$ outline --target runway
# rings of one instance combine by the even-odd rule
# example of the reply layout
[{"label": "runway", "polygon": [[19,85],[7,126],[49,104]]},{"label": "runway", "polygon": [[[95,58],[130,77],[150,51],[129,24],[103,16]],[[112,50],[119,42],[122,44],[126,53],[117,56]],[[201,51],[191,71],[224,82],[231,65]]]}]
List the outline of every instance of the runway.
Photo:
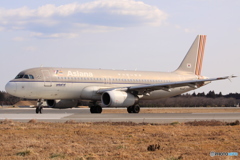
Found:
[{"label": "runway", "polygon": [[181,122],[205,120],[216,120],[228,122],[232,122],[236,120],[240,120],[240,112],[232,113],[141,113],[137,114],[121,113],[113,113],[91,114],[88,108],[61,109],[57,109],[45,108],[43,114],[35,114],[35,108],[30,108],[10,109],[0,108],[0,120],[4,120],[6,119],[18,121],[23,122],[28,122],[29,120],[36,119],[37,121],[54,122],[65,122],[71,120],[79,122],[127,122],[129,121],[139,123],[145,122],[146,123],[162,123]]}]

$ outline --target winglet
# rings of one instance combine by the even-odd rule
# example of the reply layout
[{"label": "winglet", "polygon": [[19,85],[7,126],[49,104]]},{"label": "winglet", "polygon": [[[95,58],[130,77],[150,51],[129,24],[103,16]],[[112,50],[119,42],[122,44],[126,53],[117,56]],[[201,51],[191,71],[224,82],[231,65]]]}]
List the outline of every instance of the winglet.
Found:
[{"label": "winglet", "polygon": [[238,76],[230,75],[232,76],[228,76],[228,79],[231,83],[232,81],[231,80],[232,78],[236,78]]}]

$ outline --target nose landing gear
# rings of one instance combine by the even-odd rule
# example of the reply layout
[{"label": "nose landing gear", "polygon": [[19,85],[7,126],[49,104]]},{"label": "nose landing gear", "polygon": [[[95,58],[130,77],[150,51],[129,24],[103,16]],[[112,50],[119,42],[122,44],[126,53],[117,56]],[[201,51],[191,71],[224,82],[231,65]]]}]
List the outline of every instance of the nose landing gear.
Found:
[{"label": "nose landing gear", "polygon": [[36,114],[40,113],[41,115],[42,113],[42,108],[44,107],[40,106],[37,106],[36,109]]},{"label": "nose landing gear", "polygon": [[42,103],[43,105],[43,100],[40,99],[40,101],[39,99],[36,107],[36,114],[40,113],[41,115],[42,113],[42,108],[43,110]]}]

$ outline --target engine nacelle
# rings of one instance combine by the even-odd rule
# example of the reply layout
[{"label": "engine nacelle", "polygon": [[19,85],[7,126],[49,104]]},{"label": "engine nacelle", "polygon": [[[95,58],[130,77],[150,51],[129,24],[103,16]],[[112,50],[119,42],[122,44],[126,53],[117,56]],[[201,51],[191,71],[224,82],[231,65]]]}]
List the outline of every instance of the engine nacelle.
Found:
[{"label": "engine nacelle", "polygon": [[46,102],[49,107],[56,108],[61,108],[59,109],[68,108],[77,107],[78,101],[76,100],[47,100]]},{"label": "engine nacelle", "polygon": [[109,106],[112,107],[126,107],[134,105],[138,100],[139,99],[130,93],[125,92],[121,91],[107,91],[103,93],[101,97],[101,101],[103,105],[109,107]]}]

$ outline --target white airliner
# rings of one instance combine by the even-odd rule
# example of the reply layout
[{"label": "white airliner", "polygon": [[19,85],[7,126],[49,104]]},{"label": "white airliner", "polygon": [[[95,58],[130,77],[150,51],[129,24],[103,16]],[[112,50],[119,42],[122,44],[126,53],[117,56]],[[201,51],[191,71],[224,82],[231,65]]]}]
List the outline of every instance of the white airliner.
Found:
[{"label": "white airliner", "polygon": [[203,60],[206,37],[205,35],[198,35],[192,45],[178,69],[172,72],[161,72],[139,71],[114,70],[94,69],[61,68],[48,68],[44,67],[28,69],[20,72],[15,78],[7,83],[5,88],[8,93],[14,96],[30,99],[38,99],[39,104],[36,108],[36,113],[41,113],[42,108],[41,105],[43,101],[46,101],[49,106],[53,108],[67,108],[76,107],[79,100],[88,100],[91,113],[102,113],[102,107],[127,107],[128,113],[139,113],[140,107],[138,104],[139,99],[144,100],[159,99],[178,95],[203,86],[213,81],[227,79],[235,77],[236,76],[230,76],[214,78],[209,78],[201,76],[202,64]]}]

